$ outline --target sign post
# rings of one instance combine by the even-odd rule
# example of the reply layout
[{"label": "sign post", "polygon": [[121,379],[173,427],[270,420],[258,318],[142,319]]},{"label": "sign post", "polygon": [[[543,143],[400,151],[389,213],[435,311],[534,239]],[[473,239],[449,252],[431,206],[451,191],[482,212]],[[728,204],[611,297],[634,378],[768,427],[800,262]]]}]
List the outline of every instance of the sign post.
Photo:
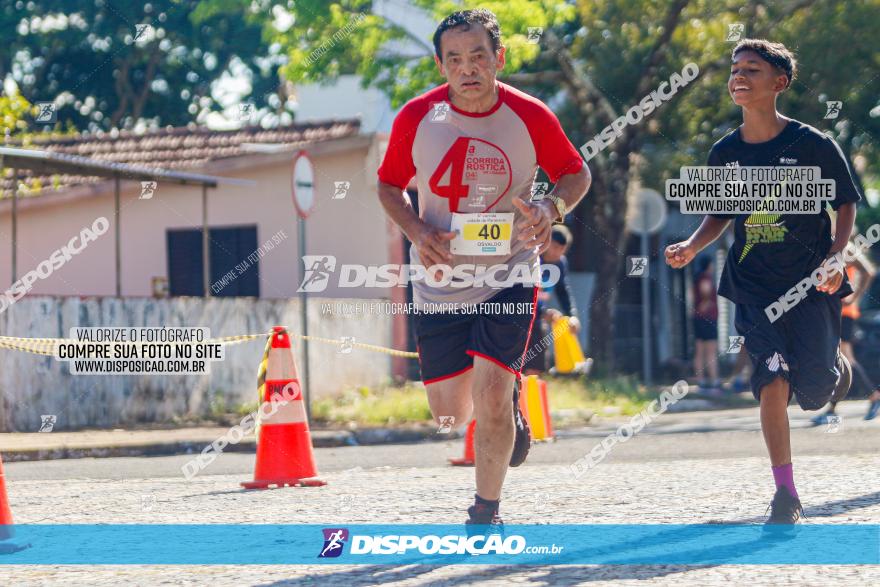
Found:
[{"label": "sign post", "polygon": [[636,195],[636,201],[631,203],[626,225],[630,231],[640,235],[640,255],[645,261],[645,268],[641,286],[642,310],[642,337],[643,353],[642,362],[643,380],[646,386],[651,386],[653,376],[652,367],[651,304],[649,260],[649,236],[658,231],[665,225],[667,216],[667,206],[663,196],[653,189],[642,189]]},{"label": "sign post", "polygon": [[[294,157],[293,166],[292,187],[293,199],[297,214],[298,248],[301,266],[301,275],[305,276],[308,269],[305,265],[306,245],[306,220],[313,207],[315,196],[314,167],[306,151],[301,151]],[[303,343],[303,373],[304,379],[302,389],[307,421],[311,426],[310,388],[309,345],[307,338]],[[300,299],[302,334],[308,337],[308,295],[307,291],[300,291]]]}]

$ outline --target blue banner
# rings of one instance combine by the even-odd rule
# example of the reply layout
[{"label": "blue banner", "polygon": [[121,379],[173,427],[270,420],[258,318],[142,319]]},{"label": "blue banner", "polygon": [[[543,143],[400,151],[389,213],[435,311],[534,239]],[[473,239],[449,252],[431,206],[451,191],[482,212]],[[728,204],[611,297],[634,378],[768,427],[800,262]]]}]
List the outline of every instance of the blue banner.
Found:
[{"label": "blue banner", "polygon": [[603,565],[834,564],[880,564],[880,525],[811,524],[767,529],[761,525],[507,525],[499,535],[489,527],[467,527],[463,525],[371,525],[355,524],[297,525],[49,525],[16,525],[14,537],[0,542],[0,564],[386,564],[599,564]]}]

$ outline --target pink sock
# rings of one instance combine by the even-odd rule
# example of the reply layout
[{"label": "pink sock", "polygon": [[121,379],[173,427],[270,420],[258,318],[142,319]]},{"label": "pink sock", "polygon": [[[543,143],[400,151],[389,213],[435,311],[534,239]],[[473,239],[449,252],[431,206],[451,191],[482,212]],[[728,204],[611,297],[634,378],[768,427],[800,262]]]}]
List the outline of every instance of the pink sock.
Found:
[{"label": "pink sock", "polygon": [[791,463],[778,466],[773,466],[772,470],[775,481],[776,487],[785,486],[794,497],[799,499],[798,493],[795,487],[793,477],[793,468]]}]

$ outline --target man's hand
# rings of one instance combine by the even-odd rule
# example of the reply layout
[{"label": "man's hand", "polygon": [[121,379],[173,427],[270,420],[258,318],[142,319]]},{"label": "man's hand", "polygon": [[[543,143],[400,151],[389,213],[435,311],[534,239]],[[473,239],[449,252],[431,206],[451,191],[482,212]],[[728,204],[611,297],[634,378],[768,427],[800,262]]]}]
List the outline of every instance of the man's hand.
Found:
[{"label": "man's hand", "polygon": [[549,308],[544,311],[543,317],[546,322],[552,325],[558,319],[562,318],[562,313],[557,310],[552,308]]},{"label": "man's hand", "polygon": [[[561,318],[565,317],[560,311],[553,308],[549,308],[544,311],[543,319],[551,325]],[[569,328],[572,334],[577,335],[580,330],[580,323],[578,318],[569,316],[568,319]]]},{"label": "man's hand", "polygon": [[668,265],[675,269],[682,268],[692,261],[696,255],[697,251],[689,241],[684,241],[667,246],[665,250],[665,257]]},{"label": "man's hand", "polygon": [[538,254],[543,253],[549,247],[552,231],[552,224],[559,214],[550,199],[545,199],[534,202],[527,202],[515,197],[513,201],[514,206],[522,212],[523,218],[516,223],[518,234],[518,240],[527,242],[529,246],[538,246]]},{"label": "man's hand", "polygon": [[[426,270],[430,267],[434,265],[444,264],[449,265],[453,258],[450,248],[449,242],[456,237],[456,232],[444,231],[424,223],[422,223],[413,241],[419,254],[419,257]],[[435,271],[434,279],[438,278],[437,272]]]}]

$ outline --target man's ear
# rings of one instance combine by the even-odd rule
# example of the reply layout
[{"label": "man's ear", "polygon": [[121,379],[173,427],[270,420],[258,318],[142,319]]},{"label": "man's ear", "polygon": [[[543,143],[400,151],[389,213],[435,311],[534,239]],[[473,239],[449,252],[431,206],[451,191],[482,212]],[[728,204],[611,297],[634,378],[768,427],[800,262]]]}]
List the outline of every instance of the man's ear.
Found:
[{"label": "man's ear", "polygon": [[505,56],[506,50],[505,46],[501,45],[496,53],[496,71],[502,71],[505,65],[506,61]]},{"label": "man's ear", "polygon": [[445,77],[445,73],[443,64],[439,57],[435,54],[434,56],[434,60],[437,67],[441,75]]}]

